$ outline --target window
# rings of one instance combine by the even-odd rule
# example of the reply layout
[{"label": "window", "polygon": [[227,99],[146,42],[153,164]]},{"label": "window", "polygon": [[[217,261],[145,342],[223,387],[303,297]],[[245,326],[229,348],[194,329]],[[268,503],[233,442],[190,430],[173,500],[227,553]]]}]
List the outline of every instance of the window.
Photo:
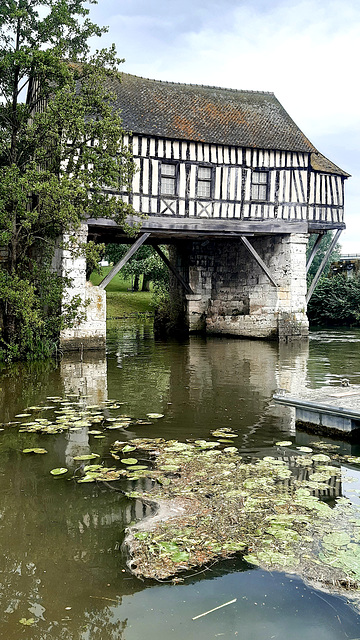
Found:
[{"label": "window", "polygon": [[160,193],[163,195],[176,195],[176,164],[171,164],[163,163],[161,166],[161,174]]},{"label": "window", "polygon": [[212,171],[211,167],[201,167],[201,165],[198,169],[197,192],[197,197],[207,198],[211,197]]},{"label": "window", "polygon": [[253,200],[263,201],[267,200],[268,184],[268,173],[260,171],[254,171],[252,175],[252,187],[251,196]]}]

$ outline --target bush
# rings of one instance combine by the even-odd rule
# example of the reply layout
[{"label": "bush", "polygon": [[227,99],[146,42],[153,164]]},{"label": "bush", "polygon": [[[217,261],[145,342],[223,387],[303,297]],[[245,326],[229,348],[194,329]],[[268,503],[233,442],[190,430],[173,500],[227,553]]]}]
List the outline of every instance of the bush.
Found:
[{"label": "bush", "polygon": [[311,325],[324,326],[360,326],[360,277],[347,278],[345,274],[339,274],[332,277],[323,277],[318,284],[313,294],[308,306],[308,317]]}]

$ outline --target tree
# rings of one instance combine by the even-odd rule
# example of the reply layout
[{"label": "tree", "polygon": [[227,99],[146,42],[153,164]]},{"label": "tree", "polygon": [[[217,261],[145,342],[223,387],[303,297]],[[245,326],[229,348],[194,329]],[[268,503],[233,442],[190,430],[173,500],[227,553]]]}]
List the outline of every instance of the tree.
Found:
[{"label": "tree", "polygon": [[[151,246],[142,245],[135,254],[122,269],[121,273],[125,278],[130,277],[134,277],[134,290],[138,289],[141,275],[143,277],[142,290],[148,290],[149,282],[160,283],[168,281],[168,268],[160,257]],[[129,248],[126,244],[110,244],[106,246],[105,257],[110,261],[116,263],[126,254]]]},{"label": "tree", "polygon": [[[59,310],[65,280],[52,272],[51,265],[56,240],[65,233],[71,234],[86,217],[111,217],[124,226],[126,215],[133,212],[132,207],[118,199],[117,193],[131,188],[134,166],[130,152],[124,143],[124,133],[120,117],[113,106],[112,83],[119,80],[118,66],[120,62],[114,47],[91,54],[88,41],[92,36],[100,36],[105,30],[92,23],[84,0],[41,0],[41,6],[38,0],[3,0],[0,7],[0,317],[0,347],[3,356],[23,357],[27,354],[49,353],[56,344],[58,333],[65,323],[72,323],[76,309],[76,300],[60,317]],[[73,251],[85,250],[69,244]]]},{"label": "tree", "polygon": [[335,326],[360,326],[360,277],[356,276],[348,279],[345,274],[338,274],[330,277],[325,277],[321,278],[312,296],[308,306],[308,315],[310,323],[314,326],[334,327]]}]

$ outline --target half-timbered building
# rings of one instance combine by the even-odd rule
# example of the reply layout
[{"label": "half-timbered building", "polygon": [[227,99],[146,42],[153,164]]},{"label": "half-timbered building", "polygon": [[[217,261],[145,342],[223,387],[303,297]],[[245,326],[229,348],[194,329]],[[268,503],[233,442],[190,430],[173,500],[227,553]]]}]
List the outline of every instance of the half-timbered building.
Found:
[{"label": "half-timbered building", "polygon": [[[145,241],[157,247],[161,243],[170,245],[170,266],[174,274],[172,291],[174,300],[181,303],[189,329],[246,336],[285,339],[307,335],[306,303],[309,296],[306,287],[306,249],[309,232],[321,235],[329,229],[336,230],[336,240],[344,227],[344,181],[349,175],[320,153],[298,127],[272,93],[173,83],[146,79],[123,73],[121,83],[111,86],[116,96],[115,108],[121,111],[124,127],[130,133],[124,142],[130,146],[137,169],[131,193],[124,193],[120,196],[132,204],[135,211],[146,216],[134,249]],[[111,242],[124,240],[124,234],[111,220],[88,220],[88,231],[91,237]]]}]

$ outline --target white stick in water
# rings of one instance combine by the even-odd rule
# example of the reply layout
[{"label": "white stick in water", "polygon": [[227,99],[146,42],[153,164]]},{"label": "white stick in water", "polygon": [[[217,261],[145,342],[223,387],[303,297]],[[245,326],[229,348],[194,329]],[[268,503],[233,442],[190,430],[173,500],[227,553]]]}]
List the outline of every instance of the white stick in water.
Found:
[{"label": "white stick in water", "polygon": [[224,607],[236,602],[237,598],[234,599],[217,607],[192,618],[192,620],[195,620]]}]

